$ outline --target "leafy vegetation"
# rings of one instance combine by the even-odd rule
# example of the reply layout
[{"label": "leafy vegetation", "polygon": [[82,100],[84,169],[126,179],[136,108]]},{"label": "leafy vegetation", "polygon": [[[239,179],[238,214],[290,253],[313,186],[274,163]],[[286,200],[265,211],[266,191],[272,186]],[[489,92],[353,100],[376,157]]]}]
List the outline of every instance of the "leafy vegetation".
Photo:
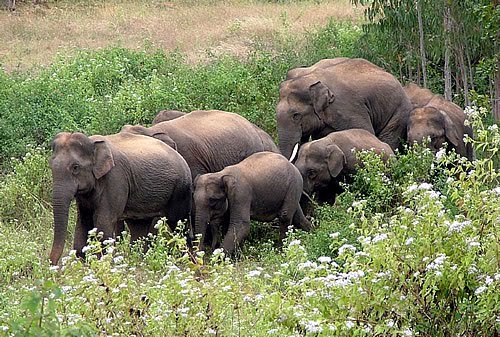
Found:
[{"label": "leafy vegetation", "polygon": [[386,164],[371,153],[359,153],[364,164],[334,206],[318,206],[314,215],[315,228],[310,234],[290,229],[282,249],[277,248],[267,232],[275,230],[257,222],[239,260],[230,260],[218,250],[209,257],[198,251],[191,260],[183,237],[169,232],[163,220],[158,223],[159,235],[148,238],[152,247],[144,254],[140,244],[132,246],[126,233],[118,240],[100,241],[100,234],[93,230],[87,248],[89,252],[106,252],[101,258],[91,254],[82,262],[69,250],[58,267],[49,267],[48,254],[52,240],[51,179],[47,164],[48,146],[54,134],[61,130],[108,134],[116,131],[125,123],[149,123],[157,111],[166,107],[185,111],[215,108],[238,112],[274,135],[274,111],[279,83],[289,68],[314,62],[324,57],[359,56],[357,47],[364,33],[359,28],[335,22],[308,34],[298,49],[294,37],[280,36],[278,53],[260,47],[244,62],[232,57],[214,57],[209,63],[188,66],[182,54],[150,50],[138,51],[118,48],[82,52],[73,58],[62,57],[49,67],[30,73],[0,74],[0,160],[4,172],[0,188],[0,336],[322,336],[498,336],[499,299],[498,224],[500,217],[499,161],[500,133],[497,125],[486,121],[489,106],[468,106],[476,137],[473,143],[478,158],[474,163],[464,162],[454,154],[434,153],[416,145],[397,155]]}]

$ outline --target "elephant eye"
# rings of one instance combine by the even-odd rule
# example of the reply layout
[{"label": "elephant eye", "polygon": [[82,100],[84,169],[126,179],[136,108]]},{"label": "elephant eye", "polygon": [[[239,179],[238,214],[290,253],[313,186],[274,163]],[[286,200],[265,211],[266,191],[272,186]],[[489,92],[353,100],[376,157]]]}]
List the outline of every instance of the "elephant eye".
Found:
[{"label": "elephant eye", "polygon": [[309,178],[313,179],[314,178],[317,176],[317,171],[315,170],[309,169],[311,170],[308,170],[307,174]]},{"label": "elephant eye", "polygon": [[80,165],[76,163],[72,165],[71,169],[72,173],[76,175],[77,174],[79,173],[80,169]]},{"label": "elephant eye", "polygon": [[299,113],[294,113],[292,117],[294,121],[297,121],[301,119],[301,114]]}]

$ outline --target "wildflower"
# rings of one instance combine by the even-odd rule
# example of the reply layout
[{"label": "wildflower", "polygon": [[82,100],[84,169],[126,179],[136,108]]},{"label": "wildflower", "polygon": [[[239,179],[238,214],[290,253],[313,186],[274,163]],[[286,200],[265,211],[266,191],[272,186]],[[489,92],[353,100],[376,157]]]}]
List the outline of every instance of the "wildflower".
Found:
[{"label": "wildflower", "polygon": [[109,238],[103,241],[104,246],[105,245],[109,245],[114,243],[115,241],[113,238]]},{"label": "wildflower", "polygon": [[[340,233],[338,232],[333,232],[335,233],[330,233],[329,236],[330,238],[335,239],[338,237],[339,237]],[[500,193],[500,187],[499,189],[499,195]]]},{"label": "wildflower", "polygon": [[348,319],[345,323],[345,324],[347,328],[348,329],[350,329],[355,326],[354,322],[353,322],[349,320]]},{"label": "wildflower", "polygon": [[305,328],[307,332],[315,333],[319,333],[323,330],[319,323],[315,321],[309,321],[304,324],[304,328]]},{"label": "wildflower", "polygon": [[88,231],[88,235],[92,236],[90,235],[95,235],[97,232],[97,228],[94,228]]},{"label": "wildflower", "polygon": [[289,246],[300,245],[301,241],[297,239],[293,240],[289,243]]},{"label": "wildflower", "polygon": [[344,244],[344,245],[340,247],[338,253],[339,255],[343,255],[345,251],[351,251],[355,252],[356,251],[356,247],[350,244]]},{"label": "wildflower", "polygon": [[385,233],[384,233],[376,235],[372,240],[372,243],[376,243],[377,242],[382,241],[388,238],[388,235]]},{"label": "wildflower", "polygon": [[59,266],[55,265],[51,266],[50,266],[49,270],[53,272],[56,272],[59,268]]},{"label": "wildflower", "polygon": [[386,324],[386,326],[390,328],[394,327],[395,324],[393,320],[391,319],[389,319]]},{"label": "wildflower", "polygon": [[436,160],[440,161],[443,157],[445,154],[446,150],[443,148],[442,148],[437,152],[436,152],[435,156]]},{"label": "wildflower", "polygon": [[403,336],[407,336],[408,337],[413,336],[413,331],[409,328],[405,328],[407,329],[403,330]]},{"label": "wildflower", "polygon": [[409,245],[413,243],[415,239],[412,237],[408,238],[405,242],[405,245]]},{"label": "wildflower", "polygon": [[318,259],[319,262],[322,263],[329,263],[333,260],[330,257],[326,256],[320,256]]},{"label": "wildflower", "polygon": [[485,286],[481,286],[477,288],[474,293],[476,294],[474,295],[478,295],[480,294],[487,290],[487,287]]}]

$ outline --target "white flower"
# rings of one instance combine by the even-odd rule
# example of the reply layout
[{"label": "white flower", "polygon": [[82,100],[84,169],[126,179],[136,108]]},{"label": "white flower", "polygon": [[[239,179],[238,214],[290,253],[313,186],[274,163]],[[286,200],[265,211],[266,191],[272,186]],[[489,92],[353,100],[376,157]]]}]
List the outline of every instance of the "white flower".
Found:
[{"label": "white flower", "polygon": [[86,253],[87,251],[91,249],[91,247],[87,245],[82,248],[82,253]]},{"label": "white flower", "polygon": [[386,324],[386,326],[390,328],[394,327],[395,324],[393,320],[391,319],[389,319]]},{"label": "white flower", "polygon": [[410,328],[406,328],[408,329],[403,330],[403,336],[407,336],[408,337],[413,336],[413,332]]},{"label": "white flower", "polygon": [[279,330],[276,328],[274,328],[269,330],[268,329],[267,334],[274,334],[278,332]]},{"label": "white flower", "polygon": [[323,330],[319,323],[315,321],[309,321],[305,323],[304,328],[305,328],[307,332],[315,333],[319,333]]},{"label": "white flower", "polygon": [[53,272],[57,272],[55,271],[59,270],[59,266],[55,265],[51,266],[50,266],[49,270]]},{"label": "white flower", "polygon": [[418,187],[418,189],[425,190],[431,190],[433,186],[431,185],[433,184],[425,183],[421,183]]},{"label": "white flower", "polygon": [[487,287],[485,286],[481,286],[479,287],[475,290],[475,294],[478,295],[482,293],[487,290]]},{"label": "white flower", "polygon": [[355,326],[354,322],[353,322],[349,320],[345,322],[346,327],[348,328],[346,329],[350,329]]},{"label": "white flower", "polygon": [[356,251],[356,247],[350,244],[344,244],[344,245],[340,247],[338,253],[339,255],[343,255],[346,251],[351,251],[355,252]]},{"label": "white flower", "polygon": [[301,241],[297,239],[293,240],[289,243],[289,246],[300,245]]},{"label": "white flower", "polygon": [[115,239],[111,238],[109,238],[103,241],[104,246],[105,245],[109,245],[114,243],[115,241]]},{"label": "white flower", "polygon": [[339,237],[340,233],[338,232],[333,232],[335,233],[330,233],[329,236],[330,238],[334,239],[338,237]]},{"label": "white flower", "polygon": [[218,248],[214,250],[212,254],[214,256],[223,255],[224,253],[223,249],[222,248]]},{"label": "white flower", "polygon": [[388,238],[388,235],[385,233],[384,233],[376,235],[372,240],[372,243],[376,243],[377,242],[382,241]]},{"label": "white flower", "polygon": [[319,262],[322,263],[329,263],[333,260],[330,257],[326,256],[320,256],[318,259]]},{"label": "white flower", "polygon": [[492,190],[492,191],[498,195],[500,195],[500,186],[496,187]]},{"label": "white flower", "polygon": [[413,243],[415,239],[412,237],[408,238],[405,242],[405,245],[409,245]]},{"label": "white flower", "polygon": [[446,150],[443,148],[441,148],[438,152],[436,152],[435,157],[439,162],[443,157],[445,154]]},{"label": "white flower", "polygon": [[88,235],[95,235],[97,232],[97,228],[94,228],[88,231]]},{"label": "white flower", "polygon": [[260,276],[261,272],[260,270],[254,270],[250,271],[247,275],[250,277],[256,277]]}]

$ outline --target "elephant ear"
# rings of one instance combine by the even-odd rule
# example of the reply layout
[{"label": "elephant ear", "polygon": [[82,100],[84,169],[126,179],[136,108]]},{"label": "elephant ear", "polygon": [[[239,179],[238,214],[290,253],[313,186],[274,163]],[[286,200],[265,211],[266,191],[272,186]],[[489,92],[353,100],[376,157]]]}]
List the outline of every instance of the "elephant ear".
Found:
[{"label": "elephant ear", "polygon": [[325,119],[325,113],[324,113],[326,109],[330,104],[334,102],[335,97],[332,91],[324,84],[320,81],[318,81],[309,86],[309,91],[315,113],[322,119]]},{"label": "elephant ear", "polygon": [[175,150],[177,151],[177,145],[175,141],[165,133],[161,132],[158,132],[151,135],[152,137],[160,140],[171,147]]},{"label": "elephant ear", "polygon": [[221,187],[225,192],[229,199],[229,197],[234,195],[236,187],[236,182],[237,182],[236,178],[232,175],[226,174],[221,177]]},{"label": "elephant ear", "polygon": [[103,137],[97,137],[93,139],[94,145],[94,158],[93,173],[96,179],[99,179],[109,172],[115,165],[115,164],[111,150],[109,146]]},{"label": "elephant ear", "polygon": [[445,123],[445,134],[447,139],[456,147],[458,147],[460,143],[460,137],[456,129],[456,126],[450,118],[444,111],[440,110],[440,112],[444,119]]},{"label": "elephant ear", "polygon": [[337,177],[340,173],[344,167],[344,165],[347,163],[346,158],[344,152],[335,144],[333,144],[326,147],[328,154],[329,152],[328,159],[328,169],[331,176],[332,177]]}]

